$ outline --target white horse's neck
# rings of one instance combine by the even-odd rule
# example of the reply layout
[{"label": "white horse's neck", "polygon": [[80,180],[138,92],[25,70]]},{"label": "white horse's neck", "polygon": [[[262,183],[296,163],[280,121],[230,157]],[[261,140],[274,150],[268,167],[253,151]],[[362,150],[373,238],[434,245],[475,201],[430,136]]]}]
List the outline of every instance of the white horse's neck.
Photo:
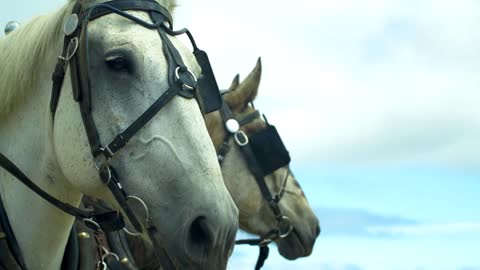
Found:
[{"label": "white horse's neck", "polygon": [[[0,123],[0,151],[15,163],[27,176],[44,190],[62,201],[78,206],[82,194],[73,191],[67,184],[58,168],[57,163],[53,154],[51,133],[52,127],[51,118],[48,107],[51,89],[50,72],[54,69],[53,60],[51,64],[46,62],[39,75],[44,83],[36,90],[20,105]],[[38,196],[13,177],[3,170],[0,170],[0,191],[12,227],[27,265],[28,269],[59,269],[70,229],[73,222],[73,218],[54,207]],[[55,60],[55,55],[48,59]]]}]

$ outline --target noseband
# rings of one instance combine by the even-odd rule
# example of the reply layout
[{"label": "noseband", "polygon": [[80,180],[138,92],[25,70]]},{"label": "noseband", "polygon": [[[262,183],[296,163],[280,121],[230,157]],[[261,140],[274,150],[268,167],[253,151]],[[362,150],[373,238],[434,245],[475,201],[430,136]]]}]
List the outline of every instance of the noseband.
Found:
[{"label": "noseband", "polygon": [[267,126],[266,130],[248,136],[239,128],[252,122],[260,117],[258,110],[241,119],[236,119],[230,107],[223,101],[220,113],[227,134],[218,152],[218,159],[221,165],[230,149],[229,142],[232,137],[237,145],[241,150],[250,171],[253,175],[258,185],[263,197],[272,211],[277,222],[277,228],[272,230],[264,236],[253,239],[237,240],[235,244],[239,245],[246,244],[254,246],[259,246],[260,250],[255,269],[256,270],[260,269],[268,257],[269,249],[268,245],[275,240],[287,237],[294,229],[288,217],[282,214],[279,203],[285,192],[286,184],[291,173],[289,167],[286,173],[281,188],[274,196],[266,183],[265,176],[270,174],[280,168],[289,164],[290,158],[275,128],[269,124],[264,116]]},{"label": "noseband", "polygon": [[[79,105],[82,118],[94,160],[96,168],[102,181],[106,184],[138,234],[143,232],[142,224],[127,203],[128,199],[134,199],[143,202],[140,198],[128,195],[119,181],[119,177],[111,163],[116,153],[126,145],[130,139],[142,129],[157,113],[177,95],[188,99],[195,98],[199,104],[203,113],[211,112],[219,109],[222,101],[215,78],[206,53],[198,48],[190,32],[186,28],[175,32],[172,27],[172,18],[169,12],[157,2],[153,0],[114,0],[85,8],[77,2],[74,6],[71,14],[64,24],[64,42],[63,51],[59,59],[52,77],[53,81],[50,108],[53,118],[55,115],[67,67],[70,67],[70,73],[74,99]],[[127,128],[115,136],[111,142],[105,145],[101,141],[92,113],[89,48],[88,29],[89,22],[98,18],[112,13],[116,14],[149,29],[156,29],[163,44],[163,52],[167,60],[169,88],[138,118]],[[12,162],[0,153],[0,165],[34,192],[54,206],[84,222],[86,226],[95,231],[111,232],[125,228],[125,223],[119,211],[107,211],[100,213],[93,213],[62,202],[50,195],[35,184]],[[198,81],[184,63],[180,54],[168,37],[187,34],[194,49],[193,53],[202,71]],[[8,222],[0,222],[0,229],[2,224],[10,241],[14,244],[14,251],[18,249],[14,236]],[[124,11],[146,11],[153,23],[142,20]],[[144,224],[150,236],[156,232],[156,228],[147,220]],[[22,257],[19,251],[14,254],[22,266],[24,265]],[[4,220],[7,215],[0,215]]]}]

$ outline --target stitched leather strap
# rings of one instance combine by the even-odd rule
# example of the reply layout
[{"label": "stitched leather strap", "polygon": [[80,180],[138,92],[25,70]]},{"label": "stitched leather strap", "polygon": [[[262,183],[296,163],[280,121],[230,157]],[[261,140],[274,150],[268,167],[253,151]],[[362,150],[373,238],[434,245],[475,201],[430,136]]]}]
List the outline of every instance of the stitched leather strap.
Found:
[{"label": "stitched leather strap", "polygon": [[71,205],[66,203],[64,203],[50,195],[39,187],[33,182],[17,167],[7,158],[2,154],[0,152],[0,167],[2,167],[26,186],[38,195],[47,201],[54,206],[63,211],[73,216],[78,217],[82,219],[85,218],[89,218],[91,215],[87,212]]},{"label": "stitched leather strap", "polygon": [[254,112],[249,114],[243,118],[239,120],[238,121],[239,125],[242,126],[243,126],[252,122],[260,117],[260,115],[259,111],[254,111]]},{"label": "stitched leather strap", "polygon": [[[287,178],[285,180],[279,195],[273,196],[265,181],[264,173],[258,162],[249,142],[243,145],[239,145],[249,169],[255,179],[263,197],[267,202],[277,220],[279,228],[272,230],[265,236],[259,238],[238,240],[234,243],[237,245],[242,245],[246,244],[254,246],[259,246],[259,255],[255,266],[255,270],[261,269],[269,255],[269,249],[268,245],[277,238],[282,237],[281,235],[283,228],[280,228],[280,225],[286,218],[282,216],[278,203],[283,193]],[[232,133],[227,130],[225,126],[226,134],[227,134],[218,152],[218,159],[221,165],[229,149],[229,141],[232,135]],[[236,119],[230,107],[223,101],[220,111],[221,118],[226,126],[226,124],[229,119]],[[240,127],[249,123],[257,119],[260,115],[258,111],[256,111],[239,120],[238,121]],[[244,132],[237,132],[236,136],[247,136]],[[248,142],[248,138],[240,138],[241,141]]]},{"label": "stitched leather strap", "polygon": [[80,219],[91,219],[98,223],[102,229],[108,231],[112,229],[117,227],[122,226],[123,222],[121,215],[114,212],[110,212],[97,214],[93,214],[89,212],[73,206],[67,203],[65,203],[57,199],[46,192],[38,186],[32,181],[17,167],[7,158],[2,154],[0,152],[0,167],[4,168],[8,172],[16,178],[22,183],[39,196],[57,208],[70,215],[76,217]]}]

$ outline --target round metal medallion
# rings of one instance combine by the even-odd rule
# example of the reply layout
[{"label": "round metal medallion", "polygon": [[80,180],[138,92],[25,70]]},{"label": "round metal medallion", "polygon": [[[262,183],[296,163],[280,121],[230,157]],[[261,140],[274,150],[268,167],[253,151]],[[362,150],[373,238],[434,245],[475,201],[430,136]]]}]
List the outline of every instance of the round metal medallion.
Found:
[{"label": "round metal medallion", "polygon": [[67,36],[69,36],[74,33],[77,28],[79,24],[79,19],[77,14],[71,14],[66,21],[64,25],[64,34]]},{"label": "round metal medallion", "polygon": [[17,22],[15,21],[11,21],[7,23],[5,27],[4,31],[6,35],[8,34],[20,26],[21,25]]},{"label": "round metal medallion", "polygon": [[78,237],[81,239],[88,239],[90,238],[90,234],[86,232],[80,232],[79,234],[78,232]]},{"label": "round metal medallion", "polygon": [[234,119],[229,119],[228,121],[227,119],[225,126],[226,124],[226,129],[231,133],[236,133],[239,129],[240,127],[238,121],[237,121]]}]

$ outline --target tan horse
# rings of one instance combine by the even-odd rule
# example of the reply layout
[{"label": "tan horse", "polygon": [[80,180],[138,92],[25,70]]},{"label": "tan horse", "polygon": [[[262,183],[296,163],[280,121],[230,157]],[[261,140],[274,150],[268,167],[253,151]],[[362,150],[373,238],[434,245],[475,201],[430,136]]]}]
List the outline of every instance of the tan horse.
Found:
[{"label": "tan horse", "polygon": [[[263,198],[257,183],[246,164],[244,155],[231,138],[229,152],[225,157],[222,168],[222,172],[225,184],[240,212],[240,228],[250,233],[262,236],[266,236],[276,225],[276,220],[266,200]],[[320,232],[319,222],[311,208],[298,182],[292,173],[288,173],[284,194],[279,203],[282,214],[289,218],[294,228],[292,233],[285,238],[275,240],[281,255],[290,260],[310,255],[316,239]],[[255,68],[243,82],[239,83],[238,74],[233,81],[228,93],[223,96],[225,101],[232,110],[236,119],[242,119],[256,110],[250,104],[257,98],[261,77],[262,68],[260,58]],[[218,111],[209,115],[206,119],[208,130],[218,152],[220,146],[227,135]],[[286,173],[290,169],[286,166],[265,177],[267,185],[272,193],[280,192],[284,183]],[[253,134],[265,128],[265,123],[262,118],[258,118],[240,128],[248,135]]]}]

